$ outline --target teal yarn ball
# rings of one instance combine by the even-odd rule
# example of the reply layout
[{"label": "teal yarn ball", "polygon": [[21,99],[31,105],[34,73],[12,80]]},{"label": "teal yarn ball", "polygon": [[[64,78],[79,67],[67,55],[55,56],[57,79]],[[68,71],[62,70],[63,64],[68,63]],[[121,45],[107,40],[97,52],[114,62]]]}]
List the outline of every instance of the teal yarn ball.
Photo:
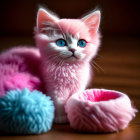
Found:
[{"label": "teal yarn ball", "polygon": [[0,132],[8,133],[13,134],[38,134],[46,132],[50,130],[51,129],[54,117],[54,110],[55,110],[53,102],[50,97],[49,97],[42,93],[36,90],[32,91],[32,92],[25,88],[26,89],[20,90],[12,90],[7,92],[6,95],[0,98]]}]

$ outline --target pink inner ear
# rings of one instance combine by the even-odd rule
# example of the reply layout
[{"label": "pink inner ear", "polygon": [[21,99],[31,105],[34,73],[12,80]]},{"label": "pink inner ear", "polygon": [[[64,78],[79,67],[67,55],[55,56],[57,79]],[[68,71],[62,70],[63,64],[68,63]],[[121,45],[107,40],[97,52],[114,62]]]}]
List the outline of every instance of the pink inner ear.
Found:
[{"label": "pink inner ear", "polygon": [[90,33],[92,33],[92,34],[98,31],[99,26],[100,22],[100,13],[101,12],[97,11],[92,14],[92,15],[85,19],[83,17],[84,21],[84,22],[89,28]]},{"label": "pink inner ear", "polygon": [[43,24],[42,23],[46,21],[47,17],[45,12],[43,10],[39,10],[37,18],[37,26],[39,29],[42,28]]},{"label": "pink inner ear", "polygon": [[48,22],[53,22],[54,24],[55,20],[52,16],[51,18],[51,14],[50,16],[44,9],[40,9],[38,12],[37,19],[37,27],[39,30],[45,26],[43,23]]},{"label": "pink inner ear", "polygon": [[95,90],[86,90],[82,95],[84,99],[84,100],[88,100],[92,102],[109,101],[107,100],[115,99],[121,96],[117,93],[112,91],[106,91],[98,89],[93,89]]}]

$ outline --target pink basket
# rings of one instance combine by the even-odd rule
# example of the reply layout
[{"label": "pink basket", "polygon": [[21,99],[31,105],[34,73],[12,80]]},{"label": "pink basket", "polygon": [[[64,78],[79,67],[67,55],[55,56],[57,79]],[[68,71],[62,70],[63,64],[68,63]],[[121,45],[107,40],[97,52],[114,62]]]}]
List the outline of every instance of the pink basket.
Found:
[{"label": "pink basket", "polygon": [[136,109],[132,107],[131,102],[129,98],[126,94],[116,91],[112,90],[98,89],[88,89],[81,93],[77,93],[71,96],[68,101],[65,107],[67,114],[67,116],[70,122],[71,127],[75,129],[80,131],[91,132],[114,132],[125,129],[128,125],[128,123],[135,117],[135,113],[138,111]]}]

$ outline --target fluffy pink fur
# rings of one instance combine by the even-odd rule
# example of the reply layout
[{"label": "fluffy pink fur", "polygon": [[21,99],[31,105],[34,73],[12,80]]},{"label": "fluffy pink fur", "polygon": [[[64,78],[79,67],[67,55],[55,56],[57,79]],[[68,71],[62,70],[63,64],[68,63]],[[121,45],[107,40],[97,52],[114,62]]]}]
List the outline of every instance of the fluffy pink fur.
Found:
[{"label": "fluffy pink fur", "polygon": [[[22,47],[15,48],[2,53],[0,56],[0,97],[5,95],[7,90],[16,89],[22,89],[26,87],[30,90],[37,89],[42,91],[53,98],[55,106],[55,122],[60,123],[68,122],[66,113],[68,114],[68,118],[72,127],[76,129],[84,131],[97,132],[110,132],[117,131],[126,127],[131,119],[135,116],[135,109],[132,108],[129,98],[125,95],[119,92],[102,90],[88,90],[84,91],[89,83],[92,76],[91,71],[90,65],[90,61],[96,56],[99,46],[100,42],[100,36],[98,31],[100,20],[100,12],[98,11],[93,12],[84,17],[80,19],[60,19],[55,16],[47,11],[41,8],[38,12],[37,19],[37,24],[35,37],[37,46],[39,50],[34,48]],[[62,39],[67,42],[65,46],[61,47],[57,45],[57,39]],[[82,48],[78,45],[78,41],[82,39],[86,40],[86,47]],[[75,49],[74,53],[69,49]],[[66,104],[66,112],[64,108]]]},{"label": "fluffy pink fur", "polygon": [[78,94],[75,94],[69,98],[65,107],[67,112],[71,127],[75,129],[80,131],[93,132],[114,132],[125,129],[130,121],[131,121],[134,116],[135,118],[135,113],[137,110],[132,107],[131,102],[127,95],[123,94],[123,93],[111,90],[99,89],[91,89],[82,92]]},{"label": "fluffy pink fur", "polygon": [[0,56],[0,97],[4,95],[5,95],[6,91],[14,89],[22,89],[26,87],[30,90],[37,89],[41,89],[41,82],[39,76],[39,67],[38,67],[40,63],[40,55],[38,50],[33,48],[19,47],[20,48],[15,48],[2,53]]},{"label": "fluffy pink fur", "polygon": [[[91,77],[90,64],[91,59],[97,54],[99,43],[99,36],[98,29],[100,21],[100,11],[93,12],[89,14],[81,19],[60,19],[55,16],[47,11],[41,8],[38,12],[37,19],[36,33],[35,37],[37,46],[39,48],[40,52],[37,49],[31,48],[30,49],[26,47],[22,48],[21,47],[12,49],[5,52],[0,55],[0,96],[3,96],[8,90],[15,89],[22,89],[26,87],[31,90],[36,89],[42,90],[41,87],[43,85],[45,89],[45,93],[50,96],[51,96],[54,101],[56,109],[55,122],[61,123],[67,121],[67,117],[64,109],[64,105],[70,96],[75,93],[84,91],[89,82]],[[68,50],[65,51],[65,55],[72,52],[68,48],[74,47],[76,51],[80,50],[81,54],[79,53],[77,57],[69,56],[73,59],[68,61],[66,58],[60,58],[58,54],[62,52],[60,47],[56,46],[56,40],[61,38],[66,39],[67,42],[73,42],[77,41],[75,45],[70,44],[64,48]],[[78,48],[77,43],[80,38],[86,40],[87,44],[85,48]],[[52,43],[55,43],[55,49],[52,44]],[[80,56],[84,55],[84,59]],[[60,51],[56,51],[58,48]]]},{"label": "fluffy pink fur", "polygon": [[[99,45],[99,35],[98,31],[95,30],[99,27],[94,26],[95,31],[91,33],[92,32],[89,31],[94,29],[88,26],[91,26],[86,24],[82,19],[57,19],[57,21],[54,17],[50,17],[46,11],[42,10],[40,10],[38,14],[38,17],[40,17],[38,21],[38,32],[36,35],[36,42],[37,46],[40,50],[41,55],[42,57],[41,72],[43,79],[42,77],[45,87],[46,93],[50,96],[51,96],[54,101],[55,106],[56,110],[55,118],[55,122],[60,123],[68,122],[67,121],[67,117],[64,108],[64,106],[66,102],[71,95],[75,93],[84,91],[88,84],[91,78],[90,62],[91,60],[97,53]],[[61,53],[57,51],[58,46],[54,49],[50,48],[51,44],[55,43],[55,41],[60,38],[55,37],[57,33],[59,37],[62,34],[68,38],[72,37],[74,41],[75,38],[81,39],[85,39],[87,43],[86,47],[82,49],[84,55],[85,55],[84,59],[75,59],[75,61],[66,61],[68,60],[60,57],[59,58],[59,53]],[[57,31],[54,36],[50,31],[51,37],[49,37],[49,31],[51,27],[52,28]],[[98,19],[93,22],[94,21],[89,21],[94,23],[98,22],[97,23],[97,26],[99,25],[99,23]],[[47,31],[47,36],[42,32],[41,31],[46,29]],[[76,49],[78,48],[77,44],[73,47]],[[48,21],[48,23],[43,24],[45,23],[42,21]],[[66,47],[71,47],[71,45]],[[100,16],[98,12],[98,16]],[[63,52],[63,47],[62,50]]]}]

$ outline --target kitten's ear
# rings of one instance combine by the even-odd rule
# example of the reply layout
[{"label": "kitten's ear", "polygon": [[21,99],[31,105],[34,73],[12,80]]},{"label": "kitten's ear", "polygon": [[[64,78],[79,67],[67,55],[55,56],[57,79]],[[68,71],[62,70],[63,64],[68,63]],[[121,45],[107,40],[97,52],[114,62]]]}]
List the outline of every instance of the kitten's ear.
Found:
[{"label": "kitten's ear", "polygon": [[44,24],[48,22],[53,24],[57,22],[59,18],[57,17],[49,11],[42,8],[39,8],[37,15],[37,29],[38,31],[46,25]]},{"label": "kitten's ear", "polygon": [[96,11],[91,13],[82,18],[82,20],[89,28],[90,33],[93,34],[97,32],[99,27],[100,22],[101,14],[99,10]]}]

